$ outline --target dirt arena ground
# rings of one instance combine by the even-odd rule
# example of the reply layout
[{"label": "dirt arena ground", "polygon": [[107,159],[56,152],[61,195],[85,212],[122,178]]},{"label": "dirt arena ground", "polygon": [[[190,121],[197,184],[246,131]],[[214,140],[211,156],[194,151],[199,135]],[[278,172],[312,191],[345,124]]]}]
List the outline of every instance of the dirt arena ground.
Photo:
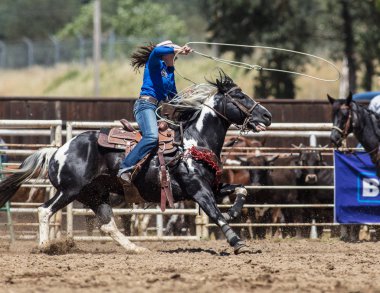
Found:
[{"label": "dirt arena ground", "polygon": [[235,256],[225,241],[182,242],[164,243],[140,243],[151,249],[150,253],[143,255],[126,255],[121,248],[111,241],[104,244],[79,242],[69,253],[61,255],[49,255],[37,253],[34,248],[36,243],[20,241],[11,247],[5,242],[0,242],[0,292],[183,292],[341,292],[380,292],[380,242],[358,243],[343,243],[337,240],[318,241],[288,239],[279,241],[253,241],[249,243],[254,253],[250,254]]}]

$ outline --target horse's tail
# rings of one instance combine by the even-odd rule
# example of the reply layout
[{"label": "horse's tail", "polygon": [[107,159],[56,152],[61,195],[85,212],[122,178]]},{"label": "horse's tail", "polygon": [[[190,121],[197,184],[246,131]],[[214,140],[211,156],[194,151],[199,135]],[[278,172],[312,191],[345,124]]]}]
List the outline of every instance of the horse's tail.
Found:
[{"label": "horse's tail", "polygon": [[0,208],[8,201],[9,201],[23,183],[27,181],[33,177],[41,178],[45,176],[48,172],[48,168],[50,160],[55,152],[56,152],[57,148],[43,148],[26,158],[15,173],[0,182]]}]

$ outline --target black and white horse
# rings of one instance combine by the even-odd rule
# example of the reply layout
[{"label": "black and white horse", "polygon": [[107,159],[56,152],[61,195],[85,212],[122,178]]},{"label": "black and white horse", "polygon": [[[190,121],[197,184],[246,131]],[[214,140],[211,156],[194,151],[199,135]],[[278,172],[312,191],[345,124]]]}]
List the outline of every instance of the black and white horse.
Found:
[{"label": "black and white horse", "polygon": [[[75,137],[57,149],[48,148],[42,149],[27,158],[20,167],[19,172],[9,177],[0,184],[0,206],[9,200],[22,183],[36,174],[47,170],[51,183],[57,190],[55,196],[42,205],[38,210],[40,224],[39,245],[43,249],[48,243],[49,218],[56,212],[75,200],[79,201],[92,209],[101,222],[101,230],[109,235],[128,251],[132,253],[139,253],[148,250],[132,243],[117,229],[109,201],[109,192],[123,193],[122,188],[116,176],[120,164],[124,156],[124,152],[100,147],[97,142],[99,131],[87,131]],[[235,253],[243,252],[245,244],[230,227],[216,204],[214,187],[215,173],[208,165],[185,154],[193,146],[206,148],[214,152],[219,159],[227,129],[231,124],[244,125],[247,129],[255,131],[263,130],[271,124],[271,115],[267,109],[257,103],[247,95],[225,74],[221,73],[220,78],[208,83],[209,96],[202,105],[200,111],[189,109],[180,115],[187,120],[184,127],[183,145],[184,155],[169,169],[174,201],[189,199],[195,201],[205,212],[222,230],[229,244],[234,247]],[[144,165],[135,179],[134,184],[143,198],[148,202],[160,202],[159,164],[157,155],[153,155]],[[241,193],[246,193],[245,189],[241,188]]]}]

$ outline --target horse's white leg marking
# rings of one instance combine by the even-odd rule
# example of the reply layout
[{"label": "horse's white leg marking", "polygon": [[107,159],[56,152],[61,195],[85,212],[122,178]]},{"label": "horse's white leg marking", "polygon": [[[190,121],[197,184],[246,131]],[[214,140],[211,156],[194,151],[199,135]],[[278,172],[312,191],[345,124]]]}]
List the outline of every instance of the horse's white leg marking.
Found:
[{"label": "horse's white leg marking", "polygon": [[52,214],[52,212],[50,208],[39,207],[38,209],[39,225],[39,247],[42,248],[46,247],[49,243],[49,220]]},{"label": "horse's white leg marking", "polygon": [[63,194],[64,193],[60,192],[57,198],[50,206],[46,208],[44,207],[39,207],[38,209],[39,225],[39,247],[41,248],[46,247],[49,243],[49,221],[53,213],[51,209],[52,206],[60,199]]},{"label": "horse's white leg marking", "polygon": [[61,172],[67,158],[67,154],[69,147],[72,142],[76,137],[75,137],[70,140],[71,141],[66,142],[63,146],[59,148],[55,154],[53,159],[57,161],[58,163],[58,167],[57,178],[59,184],[61,181]]},{"label": "horse's white leg marking", "polygon": [[114,217],[111,217],[111,221],[107,224],[103,224],[100,228],[103,232],[107,234],[111,237],[130,253],[143,253],[149,251],[149,250],[143,247],[140,247],[129,241],[118,229],[114,220]]}]

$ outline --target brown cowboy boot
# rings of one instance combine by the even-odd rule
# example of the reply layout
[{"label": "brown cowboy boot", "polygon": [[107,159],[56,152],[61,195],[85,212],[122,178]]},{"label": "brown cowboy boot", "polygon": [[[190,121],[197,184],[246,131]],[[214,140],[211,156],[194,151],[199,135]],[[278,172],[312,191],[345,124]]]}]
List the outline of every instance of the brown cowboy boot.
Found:
[{"label": "brown cowboy boot", "polygon": [[131,186],[132,182],[132,174],[133,170],[130,170],[120,169],[117,175],[117,176],[119,180],[122,185]]}]

